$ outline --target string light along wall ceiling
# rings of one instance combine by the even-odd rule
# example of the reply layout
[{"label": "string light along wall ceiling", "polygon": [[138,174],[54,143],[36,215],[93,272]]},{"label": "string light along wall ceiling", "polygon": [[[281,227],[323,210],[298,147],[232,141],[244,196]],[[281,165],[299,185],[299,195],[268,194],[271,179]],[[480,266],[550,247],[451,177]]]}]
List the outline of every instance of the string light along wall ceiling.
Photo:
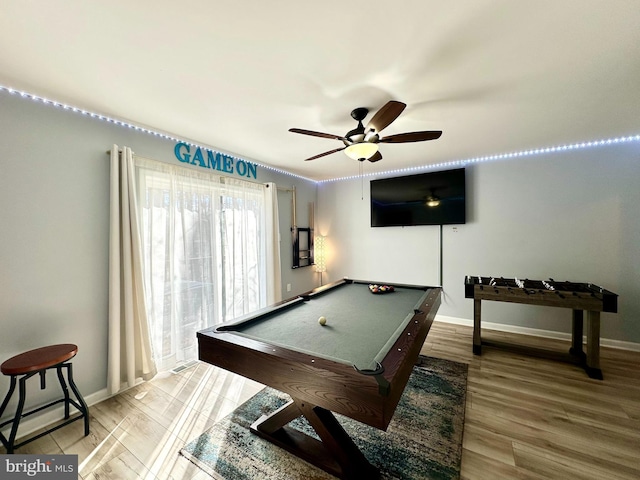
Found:
[{"label": "string light along wall ceiling", "polygon": [[[0,92],[4,92],[40,103],[76,113],[102,121],[145,133],[178,143],[184,143],[189,145],[207,150],[216,151],[208,146],[197,144],[175,137],[171,135],[142,127],[110,117],[92,112],[83,109],[42,97],[23,91],[0,85]],[[316,183],[315,180],[267,165],[252,161],[251,162],[262,168],[293,177]],[[248,161],[232,155],[224,154],[236,160]]]},{"label": "string light along wall ceiling", "polygon": [[[467,159],[447,161],[429,165],[405,168],[364,174],[364,176],[381,176],[413,173],[421,171],[445,169],[458,167],[499,160],[512,159],[537,155],[579,150],[612,145],[636,142],[640,142],[640,134],[549,147],[476,157]],[[25,92],[1,85],[0,92],[4,92],[47,105],[56,107],[93,118],[176,142],[183,142],[198,147],[209,149],[209,147],[192,143],[161,132],[155,131],[116,119]],[[298,178],[318,184],[362,178],[362,174],[325,180],[315,180],[267,165],[253,162],[263,168],[282,174]]]},{"label": "string light along wall ceiling", "polygon": [[[391,170],[380,172],[367,173],[363,176],[374,176],[399,175],[419,172],[421,171],[446,169],[499,160],[511,159],[546,154],[588,149],[590,148],[637,142],[640,142],[640,134],[632,135],[564,145],[520,151],[509,153],[491,155],[460,160],[454,160],[435,164]],[[326,180],[321,180],[316,183],[327,183],[362,178],[362,174],[349,176]]]}]

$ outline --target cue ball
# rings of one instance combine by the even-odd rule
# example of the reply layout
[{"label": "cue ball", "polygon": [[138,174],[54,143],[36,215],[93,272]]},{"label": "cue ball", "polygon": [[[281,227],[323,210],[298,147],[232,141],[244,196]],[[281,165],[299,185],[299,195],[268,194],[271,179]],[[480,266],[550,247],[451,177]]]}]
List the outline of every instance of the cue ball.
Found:
[{"label": "cue ball", "polygon": [[318,323],[323,326],[326,324],[326,318],[324,316],[320,316],[318,320]]}]

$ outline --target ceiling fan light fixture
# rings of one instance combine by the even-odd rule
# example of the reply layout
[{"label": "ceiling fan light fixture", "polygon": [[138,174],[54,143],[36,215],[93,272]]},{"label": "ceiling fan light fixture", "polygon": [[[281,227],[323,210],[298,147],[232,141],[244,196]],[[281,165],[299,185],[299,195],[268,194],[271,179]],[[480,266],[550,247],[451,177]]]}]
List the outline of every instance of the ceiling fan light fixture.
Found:
[{"label": "ceiling fan light fixture", "polygon": [[364,142],[355,143],[347,147],[344,151],[351,159],[358,160],[365,160],[371,158],[378,150],[378,145],[374,143]]},{"label": "ceiling fan light fixture", "polygon": [[439,206],[440,202],[440,199],[436,196],[434,195],[427,198],[426,205],[429,207],[435,207]]}]

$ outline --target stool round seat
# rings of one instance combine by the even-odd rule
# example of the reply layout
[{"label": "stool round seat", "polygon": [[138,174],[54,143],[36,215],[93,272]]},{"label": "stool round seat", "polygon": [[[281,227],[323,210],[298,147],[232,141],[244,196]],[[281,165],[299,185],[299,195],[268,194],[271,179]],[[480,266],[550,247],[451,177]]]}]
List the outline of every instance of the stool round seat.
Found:
[{"label": "stool round seat", "polygon": [[43,347],[28,351],[15,356],[7,360],[0,365],[0,371],[5,375],[20,375],[45,369],[54,366],[72,358],[78,353],[78,347],[73,344],[58,344]]}]

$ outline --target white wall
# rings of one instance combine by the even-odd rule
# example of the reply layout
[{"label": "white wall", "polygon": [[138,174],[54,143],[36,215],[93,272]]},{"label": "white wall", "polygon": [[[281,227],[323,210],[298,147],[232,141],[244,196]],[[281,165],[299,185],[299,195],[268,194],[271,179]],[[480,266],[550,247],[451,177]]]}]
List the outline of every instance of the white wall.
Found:
[{"label": "white wall", "polygon": [[[109,159],[106,153],[113,143],[130,146],[140,156],[180,164],[173,154],[174,142],[150,135],[0,91],[0,333],[0,363],[18,353],[45,345],[59,343],[76,343],[80,349],[73,366],[76,383],[86,397],[106,388],[107,354],[108,277]],[[303,292],[317,286],[317,276],[309,267],[291,273],[290,198],[279,194],[279,205],[283,210],[281,224],[283,284],[292,283],[292,294]],[[272,181],[286,188],[296,185],[299,199],[306,204],[316,199],[316,183],[258,167],[258,182]],[[29,404],[52,397],[55,387],[40,393],[37,378],[29,381]],[[0,392],[7,392],[9,383],[7,377],[0,375]],[[55,375],[49,375],[48,382],[55,382]]]},{"label": "white wall", "polygon": [[[443,279],[444,295],[439,314],[469,320],[473,318],[473,301],[464,297],[464,275],[499,276],[538,279],[568,280],[598,284],[620,295],[617,314],[602,314],[602,337],[609,339],[640,343],[640,159],[640,143],[623,144],[477,164],[467,167],[467,224],[443,227]],[[319,186],[319,225],[332,248],[326,276],[333,279],[344,276],[382,281],[429,284],[439,284],[439,226],[370,228],[369,177],[364,177],[364,199],[361,199],[361,179],[324,183]],[[570,312],[564,309],[483,302],[483,317],[486,321],[561,332],[570,332]]]},{"label": "white wall", "polygon": [[318,230],[327,237],[327,271],[325,277],[328,282],[344,277],[364,280],[434,285],[439,285],[439,268],[436,262],[439,242],[439,227],[404,227],[370,228],[369,178],[325,183],[320,184],[318,190],[319,213]]}]

